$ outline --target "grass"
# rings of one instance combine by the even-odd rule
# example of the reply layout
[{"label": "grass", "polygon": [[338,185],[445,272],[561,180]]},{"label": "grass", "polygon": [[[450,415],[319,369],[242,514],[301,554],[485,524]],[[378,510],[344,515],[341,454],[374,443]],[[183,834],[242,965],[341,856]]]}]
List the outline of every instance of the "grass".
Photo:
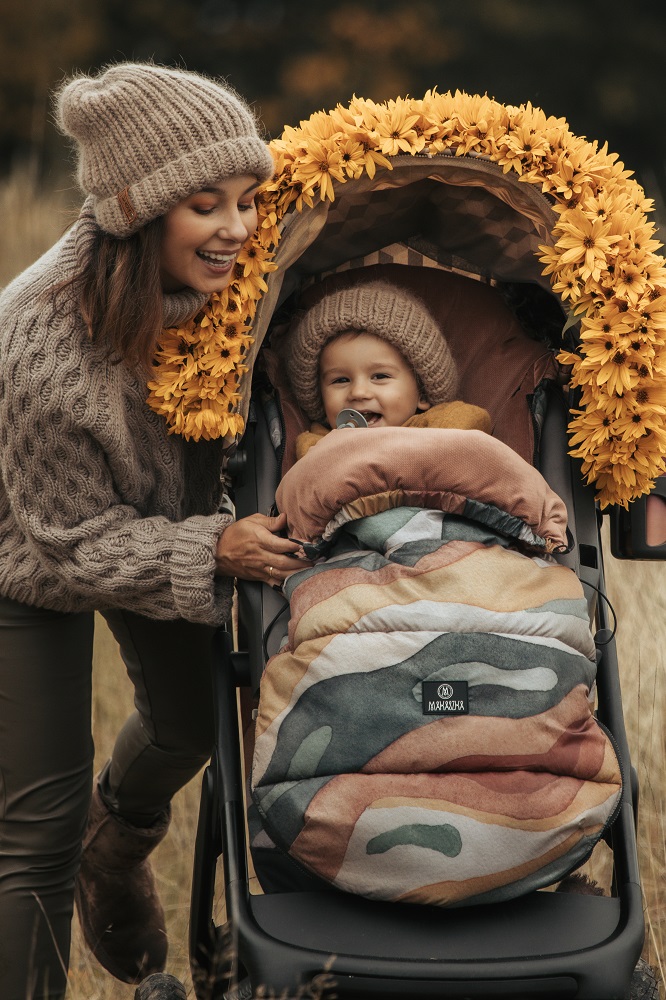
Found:
[{"label": "grass", "polygon": [[[666,713],[666,564],[621,562],[610,557],[605,533],[607,588],[618,618],[617,642],[626,719],[633,760],[638,769],[641,791],[639,850],[645,896],[646,934],[645,958],[663,974],[666,963],[666,842],[664,796],[666,789],[666,752],[663,723]],[[29,171],[22,171],[0,186],[0,210],[4,222],[0,230],[0,285],[5,284],[58,238],[72,217],[72,191],[39,191]],[[189,996],[193,996],[188,960],[188,921],[192,863],[200,782],[197,778],[175,798],[172,832],[155,854],[156,874],[167,917],[170,946],[168,970],[185,982]],[[93,726],[98,766],[108,758],[116,733],[132,707],[132,689],[104,621],[99,619],[95,645]],[[68,1000],[133,1000],[134,988],[119,983],[103,971],[88,954],[74,920]],[[608,852],[599,847],[589,866],[590,874],[603,883],[608,883]]]},{"label": "grass", "polygon": [[36,184],[33,167],[28,163],[17,169],[7,182],[0,183],[0,212],[3,223],[0,229],[0,287],[32,263],[59,238],[75,216],[79,199],[69,184],[53,190],[44,191]]},{"label": "grass", "polygon": [[666,805],[664,799],[666,788],[666,745],[664,723],[666,716],[666,563],[622,561],[612,559],[605,543],[605,555],[608,595],[618,617],[617,642],[625,719],[633,762],[638,771],[640,794],[638,845],[645,901],[646,941],[644,956],[660,973],[662,980],[666,982]]}]

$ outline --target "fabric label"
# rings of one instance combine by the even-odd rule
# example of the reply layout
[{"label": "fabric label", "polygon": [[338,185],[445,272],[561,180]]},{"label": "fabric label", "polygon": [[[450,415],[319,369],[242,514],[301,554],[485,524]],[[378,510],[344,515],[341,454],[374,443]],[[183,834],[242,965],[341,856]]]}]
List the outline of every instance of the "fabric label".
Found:
[{"label": "fabric label", "polygon": [[468,689],[468,681],[452,681],[448,682],[436,681],[424,681],[422,685],[422,711],[424,715],[450,716],[465,715],[469,714]]}]

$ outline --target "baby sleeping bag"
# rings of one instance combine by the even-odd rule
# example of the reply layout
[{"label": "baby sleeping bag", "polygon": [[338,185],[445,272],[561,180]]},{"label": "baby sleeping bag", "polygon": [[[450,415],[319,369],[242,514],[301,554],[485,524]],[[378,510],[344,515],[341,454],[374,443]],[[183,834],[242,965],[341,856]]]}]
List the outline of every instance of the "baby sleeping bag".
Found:
[{"label": "baby sleeping bag", "polygon": [[340,889],[371,898],[443,905],[505,900],[556,882],[584,861],[617,811],[621,790],[620,767],[609,737],[594,719],[595,648],[580,580],[550,554],[566,547],[566,509],[538,472],[504,444],[479,431],[380,427],[369,431],[334,430],[291,468],[278,488],[277,504],[288,516],[290,537],[300,539],[316,565],[290,576],[284,587],[292,609],[286,646],[268,662],[261,684],[252,779],[253,799],[268,837],[302,867]]}]

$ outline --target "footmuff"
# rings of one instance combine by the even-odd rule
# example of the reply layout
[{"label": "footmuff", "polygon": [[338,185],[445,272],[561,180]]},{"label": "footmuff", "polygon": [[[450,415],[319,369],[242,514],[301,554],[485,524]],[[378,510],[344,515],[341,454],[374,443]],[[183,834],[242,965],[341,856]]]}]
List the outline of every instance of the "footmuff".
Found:
[{"label": "footmuff", "polygon": [[288,516],[290,537],[300,539],[315,565],[293,575],[284,584],[292,612],[286,644],[268,663],[261,684],[252,779],[253,797],[267,835],[301,867],[338,888],[372,898],[444,905],[505,900],[553,883],[584,861],[615,814],[621,791],[620,767],[610,739],[594,718],[595,649],[581,582],[551,554],[566,547],[566,508],[538,472],[503,443],[479,431],[400,428],[332,431],[288,471],[277,492],[277,505]]}]

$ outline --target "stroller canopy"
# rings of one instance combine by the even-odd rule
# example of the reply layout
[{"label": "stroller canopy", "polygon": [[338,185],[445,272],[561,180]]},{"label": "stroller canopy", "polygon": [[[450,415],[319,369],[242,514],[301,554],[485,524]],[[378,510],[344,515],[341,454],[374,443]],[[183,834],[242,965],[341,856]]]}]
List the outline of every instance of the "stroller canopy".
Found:
[{"label": "stroller canopy", "polygon": [[626,503],[651,490],[666,464],[666,268],[646,214],[653,206],[638,183],[607,148],[573,135],[564,120],[550,117],[529,104],[510,108],[486,97],[431,91],[422,99],[400,99],[383,104],[357,99],[328,113],[319,112],[271,143],[277,171],[259,194],[259,231],[239,256],[234,282],[185,327],[163,331],[158,347],[148,403],[166,418],[170,430],[191,439],[225,437],[232,443],[241,434],[249,405],[249,375],[276,309],[315,276],[367,263],[424,263],[489,282],[525,282],[549,291],[561,305],[564,339],[553,345],[579,396],[570,421],[570,453],[582,460],[582,474],[596,485],[601,506]]}]

